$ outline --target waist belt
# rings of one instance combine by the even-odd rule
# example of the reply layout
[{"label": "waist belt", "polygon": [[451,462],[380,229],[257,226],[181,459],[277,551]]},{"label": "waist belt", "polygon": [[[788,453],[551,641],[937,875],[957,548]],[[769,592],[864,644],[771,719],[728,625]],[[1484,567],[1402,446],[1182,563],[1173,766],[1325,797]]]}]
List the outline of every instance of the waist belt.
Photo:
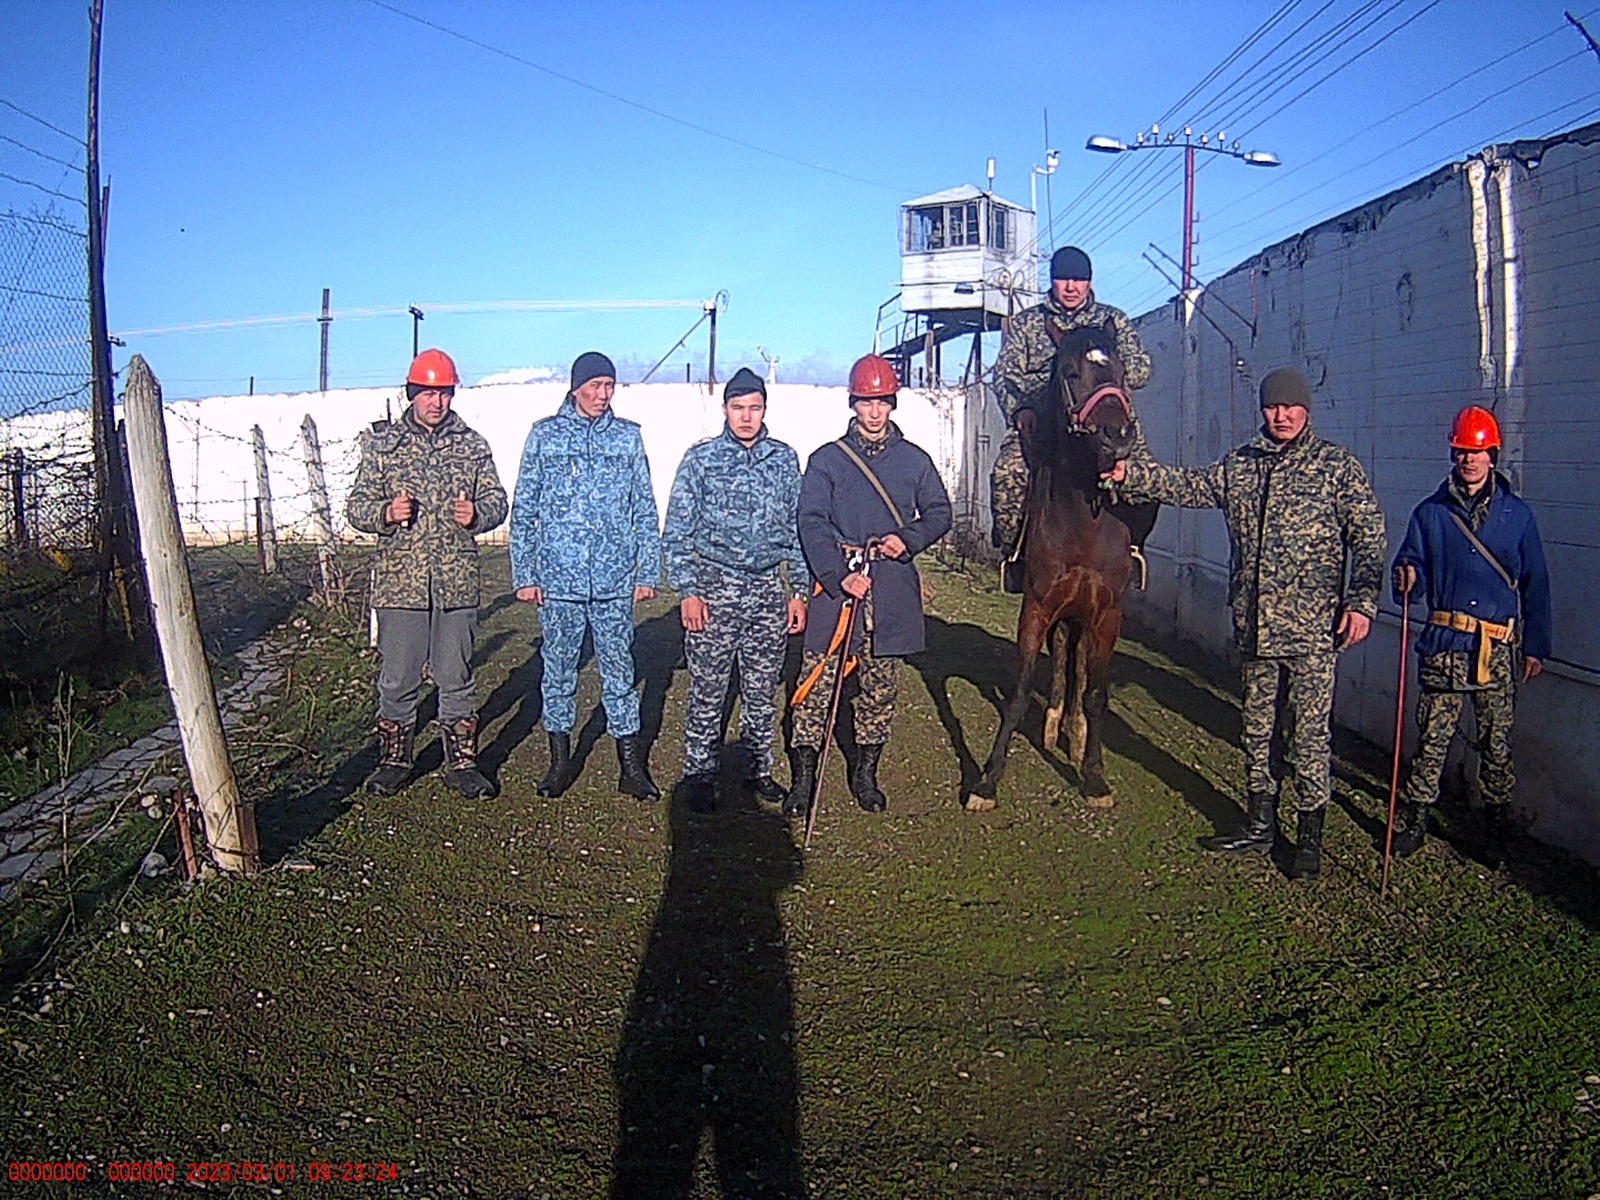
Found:
[{"label": "waist belt", "polygon": [[1493,624],[1461,612],[1433,611],[1428,618],[1428,623],[1476,636],[1476,652],[1474,666],[1474,683],[1481,686],[1490,683],[1490,660],[1493,642],[1512,642],[1514,622],[1510,620],[1503,624]]}]

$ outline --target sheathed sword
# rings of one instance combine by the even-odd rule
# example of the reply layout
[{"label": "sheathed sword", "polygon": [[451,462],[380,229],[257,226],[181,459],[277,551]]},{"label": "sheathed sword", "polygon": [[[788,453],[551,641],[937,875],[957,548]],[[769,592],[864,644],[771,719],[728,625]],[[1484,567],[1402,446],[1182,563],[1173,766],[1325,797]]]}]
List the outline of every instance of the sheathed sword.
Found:
[{"label": "sheathed sword", "polygon": [[[837,646],[837,660],[811,794],[807,802],[803,848],[809,849],[819,808],[826,768],[850,657],[850,650],[864,601],[845,593],[839,623],[843,631]],[[862,549],[852,551],[846,562],[849,573],[858,573],[869,579],[871,554],[880,539],[874,538]]]}]

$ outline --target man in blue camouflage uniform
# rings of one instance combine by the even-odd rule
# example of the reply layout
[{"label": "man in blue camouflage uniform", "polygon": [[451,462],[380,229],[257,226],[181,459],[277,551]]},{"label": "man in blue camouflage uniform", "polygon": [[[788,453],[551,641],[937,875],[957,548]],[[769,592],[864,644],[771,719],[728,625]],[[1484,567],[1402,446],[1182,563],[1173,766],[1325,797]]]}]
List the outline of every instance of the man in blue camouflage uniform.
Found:
[{"label": "man in blue camouflage uniform", "polygon": [[574,781],[571,747],[579,657],[586,628],[592,634],[608,730],[617,741],[620,792],[648,801],[661,794],[648,775],[645,750],[639,745],[640,707],[633,656],[633,604],[653,598],[660,574],[660,541],[656,507],[639,426],[612,413],[616,369],[607,356],[591,350],[574,361],[569,392],[557,413],[533,424],[522,454],[511,513],[510,549],[515,597],[540,607],[543,670],[542,711],[550,749],[550,768],[537,787],[540,796],[559,797]]},{"label": "man in blue camouflage uniform", "polygon": [[950,502],[936,467],[925,451],[907,440],[890,417],[897,405],[898,380],[889,361],[871,353],[856,361],[851,372],[849,401],[853,414],[843,438],[821,447],[810,456],[802,482],[798,521],[801,544],[818,587],[808,619],[801,676],[810,686],[794,713],[792,779],[786,814],[805,815],[814,786],[839,654],[829,652],[846,595],[862,605],[861,619],[848,652],[856,656],[858,692],[851,706],[857,758],[850,766],[850,789],[863,811],[880,812],[888,805],[875,775],[895,713],[898,658],[926,649],[920,577],[912,559],[947,534],[953,520]]},{"label": "man in blue camouflage uniform", "polygon": [[[1167,467],[1147,458],[1120,464],[1110,477],[1125,483],[1127,493],[1190,508],[1222,508],[1231,542],[1230,587],[1236,643],[1243,656],[1243,742],[1247,773],[1247,820],[1240,832],[1204,839],[1205,849],[1232,854],[1270,851],[1276,841],[1278,788],[1270,764],[1273,726],[1282,720],[1288,781],[1297,811],[1296,853],[1289,877],[1314,880],[1320,873],[1323,824],[1331,789],[1331,712],[1338,652],[1365,639],[1376,612],[1386,550],[1383,516],[1361,463],[1348,450],[1317,437],[1310,427],[1311,388],[1299,372],[1283,368],[1266,375],[1260,386],[1262,432],[1209,467],[1190,469]],[[1285,681],[1288,695],[1280,708],[1277,697]]]},{"label": "man in blue camouflage uniform", "polygon": [[[1008,427],[991,474],[992,541],[998,550],[1011,551],[1020,535],[1029,484],[1029,468],[1024,449],[1036,423],[1035,407],[1046,399],[1057,347],[1050,335],[1051,326],[1060,332],[1112,323],[1125,372],[1125,386],[1129,392],[1144,387],[1151,377],[1151,360],[1124,311],[1096,299],[1091,286],[1092,263],[1085,251],[1069,246],[1058,249],[1051,258],[1051,289],[1044,301],[1013,318],[995,366],[996,400]],[[1132,511],[1124,504],[1116,514],[1129,525],[1133,545],[1141,548],[1156,518],[1154,505]],[[1146,454],[1144,439],[1135,414],[1135,458]]]},{"label": "man in blue camouflage uniform", "polygon": [[[1476,720],[1480,783],[1488,823],[1497,844],[1503,845],[1513,833],[1509,807],[1515,778],[1510,750],[1517,686],[1539,675],[1552,646],[1552,611],[1549,577],[1534,513],[1496,470],[1502,437],[1493,415],[1472,405],[1457,415],[1450,436],[1453,470],[1437,490],[1414,509],[1393,569],[1396,602],[1422,599],[1430,614],[1417,639],[1420,741],[1401,795],[1400,828],[1392,843],[1393,854],[1404,859],[1422,847],[1453,734],[1469,696]],[[1523,657],[1520,670],[1516,661],[1519,642]]]},{"label": "man in blue camouflage uniform", "polygon": [[769,436],[764,421],[767,397],[764,381],[748,368],[741,368],[724,387],[724,431],[689,448],[680,463],[669,499],[663,537],[668,585],[678,592],[690,682],[684,729],[683,798],[695,812],[713,811],[722,737],[722,714],[731,671],[737,663],[740,688],[740,736],[750,788],[765,801],[780,804],[788,794],[772,777],[775,699],[789,635],[804,631],[810,579],[800,548],[796,518],[801,479],[797,455],[790,446]]},{"label": "man in blue camouflage uniform", "polygon": [[430,663],[438,689],[438,715],[445,747],[444,779],[448,787],[469,799],[494,795],[496,788],[476,767],[478,719],[472,661],[480,590],[476,535],[496,528],[506,518],[507,502],[487,442],[451,410],[458,377],[454,363],[439,349],[419,353],[407,374],[405,410],[399,420],[379,425],[363,439],[359,467],[345,510],[352,527],[378,536],[371,601],[377,613],[377,642],[380,658],[376,731],[381,761],[364,786],[374,794],[392,795],[406,784],[413,766],[416,711],[424,664]]}]

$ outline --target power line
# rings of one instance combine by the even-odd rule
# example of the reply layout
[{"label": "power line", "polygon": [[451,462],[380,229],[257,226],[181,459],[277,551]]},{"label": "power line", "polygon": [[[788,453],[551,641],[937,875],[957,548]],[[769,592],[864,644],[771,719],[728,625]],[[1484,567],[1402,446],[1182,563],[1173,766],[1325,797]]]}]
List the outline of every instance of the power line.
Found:
[{"label": "power line", "polygon": [[81,197],[75,197],[47,187],[36,182],[0,171],[0,178],[38,190],[53,197],[74,202],[86,207],[86,201]]},{"label": "power line", "polygon": [[682,127],[762,155],[839,178],[904,195],[915,190],[848,173],[755,144],[642,103],[574,77],[522,56],[406,11],[383,0],[368,0],[375,6],[438,32],[616,102]]},{"label": "power line", "polygon": [[0,104],[68,139],[81,146],[85,144],[84,139],[71,134],[48,121],[22,108],[11,101],[0,98]]},{"label": "power line", "polygon": [[19,140],[0,133],[0,141],[4,141],[38,157],[74,170],[80,169],[73,163],[39,150]]}]

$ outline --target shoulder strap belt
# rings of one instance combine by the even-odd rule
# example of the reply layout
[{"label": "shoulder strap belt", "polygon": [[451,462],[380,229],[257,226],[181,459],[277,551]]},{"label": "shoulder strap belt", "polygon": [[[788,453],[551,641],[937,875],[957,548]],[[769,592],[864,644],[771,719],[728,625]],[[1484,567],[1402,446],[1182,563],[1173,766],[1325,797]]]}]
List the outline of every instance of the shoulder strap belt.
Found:
[{"label": "shoulder strap belt", "polygon": [[856,466],[882,499],[895,523],[896,529],[904,528],[906,524],[900,512],[887,491],[864,459],[851,448],[845,440],[839,439],[834,442]]}]

